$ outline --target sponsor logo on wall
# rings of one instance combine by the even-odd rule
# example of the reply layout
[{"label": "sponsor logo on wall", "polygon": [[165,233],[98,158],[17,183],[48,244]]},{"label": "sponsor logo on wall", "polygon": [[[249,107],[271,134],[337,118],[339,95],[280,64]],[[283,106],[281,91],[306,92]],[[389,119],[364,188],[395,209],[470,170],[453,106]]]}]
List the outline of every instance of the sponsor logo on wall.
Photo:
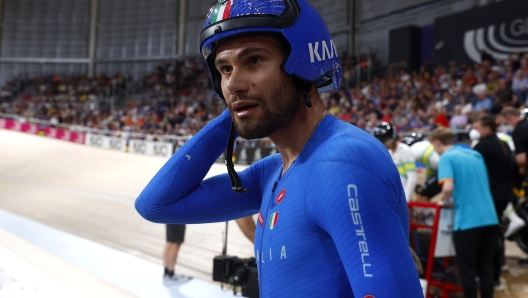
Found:
[{"label": "sponsor logo on wall", "polygon": [[471,63],[480,62],[484,51],[496,59],[506,59],[520,52],[528,52],[528,10],[519,7],[526,7],[526,0],[510,0],[491,4],[442,17],[436,18],[434,22],[434,63],[446,65],[451,61]]},{"label": "sponsor logo on wall", "polygon": [[520,52],[528,52],[528,16],[524,18],[516,18],[507,22],[503,22],[497,26],[493,24],[486,27],[482,27],[475,29],[469,30],[464,33],[464,49],[468,57],[475,62],[481,63],[481,52],[485,51],[494,57],[500,59],[505,59]]}]

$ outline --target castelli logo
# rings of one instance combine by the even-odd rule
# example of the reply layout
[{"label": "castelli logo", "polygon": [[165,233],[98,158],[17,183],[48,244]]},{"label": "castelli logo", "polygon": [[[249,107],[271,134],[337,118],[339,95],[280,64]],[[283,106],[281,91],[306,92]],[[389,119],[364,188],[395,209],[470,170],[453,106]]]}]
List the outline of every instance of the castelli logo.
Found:
[{"label": "castelli logo", "polygon": [[284,188],[278,195],[276,198],[276,203],[279,204],[283,200],[286,193],[286,191]]},{"label": "castelli logo", "polygon": [[368,295],[364,296],[364,298],[375,298],[375,296],[371,295]]}]

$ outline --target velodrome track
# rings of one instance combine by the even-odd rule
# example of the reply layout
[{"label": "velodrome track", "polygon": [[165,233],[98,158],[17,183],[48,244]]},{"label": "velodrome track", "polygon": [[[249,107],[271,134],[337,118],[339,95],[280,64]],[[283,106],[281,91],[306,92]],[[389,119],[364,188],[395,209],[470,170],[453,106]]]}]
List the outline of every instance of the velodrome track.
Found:
[{"label": "velodrome track", "polygon": [[[230,291],[221,291],[219,285],[211,282],[212,258],[221,252],[224,223],[197,225],[188,225],[185,242],[181,249],[176,272],[181,274],[193,276],[194,280],[171,287],[164,287],[162,283],[162,263],[161,258],[164,242],[164,226],[148,222],[140,217],[133,207],[134,199],[166,160],[162,158],[129,154],[90,147],[28,134],[0,129],[0,296],[19,297],[233,297]],[[508,284],[508,291],[496,295],[496,297],[528,297],[528,268],[517,265],[516,258],[527,258],[515,244],[507,243],[508,263],[512,269],[510,273],[504,275]],[[228,254],[246,257],[253,256],[252,244],[246,240],[234,222],[229,223]],[[214,175],[226,172],[224,164],[215,164],[208,175]]]},{"label": "velodrome track", "polygon": [[[161,258],[165,240],[165,225],[150,223],[139,216],[133,206],[135,199],[144,187],[166,160],[162,158],[129,154],[90,147],[43,137],[0,129],[0,271],[6,271],[4,278],[19,280],[17,284],[0,289],[0,298],[5,296],[7,289],[17,286],[35,286],[35,282],[22,278],[29,272],[35,271],[35,279],[41,279],[45,276],[48,284],[55,284],[54,290],[61,288],[67,297],[72,293],[88,297],[142,296],[149,297],[232,297],[232,292],[220,292],[220,285],[211,283],[212,259],[222,251],[222,240],[225,223],[219,223],[187,226],[185,242],[181,249],[176,271],[180,274],[194,276],[193,280],[184,285],[165,288],[162,284],[163,267]],[[253,256],[252,244],[243,235],[234,222],[230,222],[228,234],[228,254],[243,257]],[[226,172],[224,164],[214,164],[208,176]],[[17,267],[30,269],[20,274],[13,273]],[[69,273],[56,275],[59,268]],[[47,297],[43,289],[37,297]],[[38,286],[45,287],[41,281]]]}]

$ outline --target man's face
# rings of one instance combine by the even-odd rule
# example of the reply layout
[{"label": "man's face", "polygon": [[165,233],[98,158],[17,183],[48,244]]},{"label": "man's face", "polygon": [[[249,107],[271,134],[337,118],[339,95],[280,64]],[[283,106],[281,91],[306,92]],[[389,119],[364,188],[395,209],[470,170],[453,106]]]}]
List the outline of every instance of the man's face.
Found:
[{"label": "man's face", "polygon": [[507,81],[505,79],[501,79],[499,80],[500,86],[501,89],[506,89],[507,87]]},{"label": "man's face", "polygon": [[502,119],[502,123],[506,125],[513,125],[514,119],[514,117],[510,115],[500,118]]},{"label": "man's face", "polygon": [[290,124],[302,105],[301,95],[297,92],[293,78],[280,69],[285,56],[282,44],[278,39],[267,35],[258,36],[246,36],[226,41],[219,45],[215,61],[215,67],[220,72],[222,92],[230,110],[236,128],[242,137],[248,139],[263,138],[283,129]]},{"label": "man's face", "polygon": [[440,155],[444,153],[443,152],[442,147],[443,149],[442,143],[438,140],[432,140],[431,143],[433,145],[434,149],[435,152]]},{"label": "man's face", "polygon": [[482,137],[484,137],[488,136],[490,134],[490,130],[489,128],[482,125],[481,121],[477,121],[473,124],[473,128],[477,130],[479,133],[482,139]]}]

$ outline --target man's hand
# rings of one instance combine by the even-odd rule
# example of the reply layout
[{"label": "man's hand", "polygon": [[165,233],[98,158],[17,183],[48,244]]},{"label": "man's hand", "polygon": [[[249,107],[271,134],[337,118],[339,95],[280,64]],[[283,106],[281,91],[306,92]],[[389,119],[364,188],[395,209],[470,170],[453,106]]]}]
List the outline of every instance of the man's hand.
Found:
[{"label": "man's hand", "polygon": [[438,202],[438,205],[445,207],[451,208],[454,207],[454,202],[451,200],[443,200]]},{"label": "man's hand", "polygon": [[441,205],[445,207],[452,207],[455,205],[454,204],[451,198],[452,198],[453,191],[454,185],[454,181],[451,179],[447,179],[443,181],[442,186],[442,199],[440,202]]}]

